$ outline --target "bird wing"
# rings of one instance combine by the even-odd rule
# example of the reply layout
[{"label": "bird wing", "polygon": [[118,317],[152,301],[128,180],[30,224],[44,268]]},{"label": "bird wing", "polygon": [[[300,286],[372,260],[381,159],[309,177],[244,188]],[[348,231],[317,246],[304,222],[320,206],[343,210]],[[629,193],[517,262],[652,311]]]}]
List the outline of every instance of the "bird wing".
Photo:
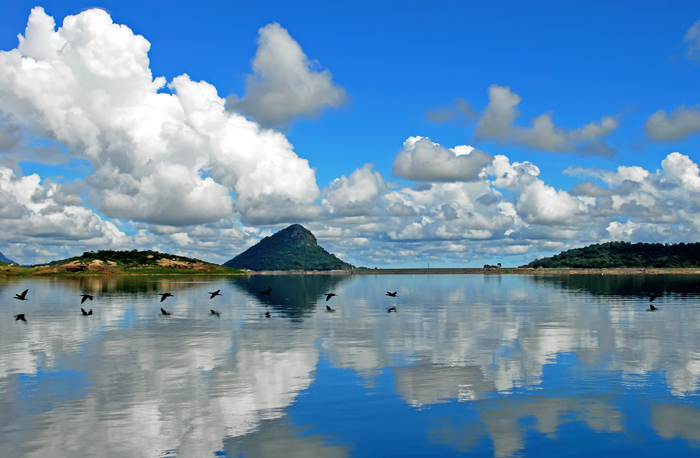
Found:
[{"label": "bird wing", "polygon": [[161,298],[160,302],[163,302],[168,296],[165,294],[161,294],[162,297]]},{"label": "bird wing", "polygon": [[81,308],[81,311],[83,315],[87,315],[87,312],[83,309],[85,308]]},{"label": "bird wing", "polygon": [[87,295],[83,295],[82,297],[81,304],[82,304],[86,301],[88,297]]},{"label": "bird wing", "polygon": [[167,315],[169,313],[164,309],[162,308],[160,309],[163,315]]},{"label": "bird wing", "polygon": [[28,289],[27,289],[23,291],[19,296],[21,299],[25,299],[26,295],[28,291]]}]

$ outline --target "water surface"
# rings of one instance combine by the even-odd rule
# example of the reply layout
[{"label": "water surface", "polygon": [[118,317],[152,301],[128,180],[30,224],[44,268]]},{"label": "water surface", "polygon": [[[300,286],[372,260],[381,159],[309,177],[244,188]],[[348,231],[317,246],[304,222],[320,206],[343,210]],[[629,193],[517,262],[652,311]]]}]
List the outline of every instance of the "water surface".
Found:
[{"label": "water surface", "polygon": [[[0,283],[0,442],[3,456],[128,457],[272,457],[549,456],[589,456],[593,454],[633,456],[697,456],[700,452],[700,277],[687,275],[598,276],[594,275],[540,276],[455,275],[369,276],[256,276],[240,278],[148,277],[7,280]],[[95,310],[90,318],[80,314],[80,293],[95,294],[83,307]],[[659,294],[657,312],[648,312],[648,293]],[[14,294],[29,288],[28,301],[13,300]],[[28,323],[15,322],[12,315],[25,312]],[[167,291],[175,295],[161,303],[158,293]],[[210,300],[207,292],[219,289],[223,295]],[[399,291],[396,298],[385,296],[386,291]],[[161,305],[173,316],[160,316]],[[326,303],[325,292],[338,294]],[[220,318],[210,315],[210,308],[221,312]],[[258,293],[271,286],[271,296]],[[325,312],[327,303],[337,311]],[[394,305],[399,313],[386,313]]]}]

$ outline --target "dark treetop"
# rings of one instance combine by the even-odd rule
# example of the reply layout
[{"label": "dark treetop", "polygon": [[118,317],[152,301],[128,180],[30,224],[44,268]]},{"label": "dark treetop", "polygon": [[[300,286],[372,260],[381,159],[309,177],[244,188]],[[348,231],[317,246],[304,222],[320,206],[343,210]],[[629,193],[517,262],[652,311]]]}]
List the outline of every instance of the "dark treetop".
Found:
[{"label": "dark treetop", "polygon": [[224,266],[240,269],[246,269],[258,271],[265,270],[343,270],[352,269],[353,266],[341,260],[318,245],[315,236],[303,226],[295,224],[272,235],[264,238],[258,243],[224,264]]},{"label": "dark treetop", "polygon": [[560,268],[564,267],[577,268],[689,268],[700,267],[700,243],[683,243],[671,245],[656,243],[607,242],[600,244],[594,244],[587,247],[568,250],[554,256],[533,261],[524,267]]}]

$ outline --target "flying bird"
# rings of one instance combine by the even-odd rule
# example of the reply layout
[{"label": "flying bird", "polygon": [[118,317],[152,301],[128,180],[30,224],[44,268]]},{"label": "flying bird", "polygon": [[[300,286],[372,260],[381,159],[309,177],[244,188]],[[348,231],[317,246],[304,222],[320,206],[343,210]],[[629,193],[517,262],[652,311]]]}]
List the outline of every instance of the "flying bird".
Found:
[{"label": "flying bird", "polygon": [[168,293],[160,293],[158,294],[162,296],[160,302],[162,302],[168,297],[174,297],[172,293],[166,292]]},{"label": "flying bird", "polygon": [[86,310],[82,308],[81,309],[82,315],[85,316],[89,316],[93,314],[93,310],[91,308],[89,312],[86,312]]},{"label": "flying bird", "polygon": [[20,314],[13,316],[15,317],[15,321],[22,321],[27,322],[26,317],[25,319],[25,314]]},{"label": "flying bird", "polygon": [[397,291],[396,291],[392,293],[388,291],[386,292],[386,296],[395,297],[397,297]]},{"label": "flying bird", "polygon": [[271,291],[272,289],[273,288],[269,287],[265,290],[258,292],[262,295],[271,295]]},{"label": "flying bird", "polygon": [[220,291],[220,289],[214,292],[207,292],[211,295],[210,299],[212,299],[217,296],[221,296]]},{"label": "flying bird", "polygon": [[326,311],[329,312],[335,312],[335,309],[332,309],[330,306],[326,305]]},{"label": "flying bird", "polygon": [[387,313],[397,312],[397,308],[394,306],[391,307],[387,309]]},{"label": "flying bird", "polygon": [[28,291],[28,289],[19,294],[15,294],[15,297],[13,298],[20,300],[28,300],[26,297],[26,295]]},{"label": "flying bird", "polygon": [[216,311],[212,309],[211,308],[210,313],[212,315],[216,315],[214,316],[220,317],[220,312]]},{"label": "flying bird", "polygon": [[326,301],[330,300],[331,296],[332,297],[337,295],[334,293],[325,293],[326,297]]},{"label": "flying bird", "polygon": [[658,295],[653,294],[649,294],[648,296],[650,300],[650,303],[654,301],[658,296]]},{"label": "flying bird", "polygon": [[166,316],[170,316],[171,314],[171,312],[166,311],[166,310],[162,308],[161,309],[160,308],[162,315]]},{"label": "flying bird", "polygon": [[268,310],[267,312],[264,313],[266,314],[264,314],[266,318],[271,318],[271,314]]},{"label": "flying bird", "polygon": [[92,301],[94,296],[86,294],[82,294],[81,297],[82,297],[81,304],[82,304],[88,299]]}]

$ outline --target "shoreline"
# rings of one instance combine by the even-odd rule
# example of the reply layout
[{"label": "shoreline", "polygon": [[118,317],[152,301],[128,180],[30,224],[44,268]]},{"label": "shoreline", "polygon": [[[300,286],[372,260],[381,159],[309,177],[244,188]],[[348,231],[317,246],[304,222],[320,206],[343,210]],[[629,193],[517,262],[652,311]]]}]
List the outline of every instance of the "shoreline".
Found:
[{"label": "shoreline", "polygon": [[533,276],[544,275],[650,275],[667,274],[700,275],[700,268],[608,268],[602,269],[594,268],[505,268],[423,268],[363,269],[320,271],[244,271],[234,272],[186,270],[163,272],[112,272],[96,271],[74,272],[45,272],[40,271],[26,272],[15,272],[0,271],[0,278],[32,277],[37,278],[50,278],[65,277],[69,278],[84,277],[133,276],[240,276],[267,275],[486,275],[490,276],[501,275],[529,275]]}]

